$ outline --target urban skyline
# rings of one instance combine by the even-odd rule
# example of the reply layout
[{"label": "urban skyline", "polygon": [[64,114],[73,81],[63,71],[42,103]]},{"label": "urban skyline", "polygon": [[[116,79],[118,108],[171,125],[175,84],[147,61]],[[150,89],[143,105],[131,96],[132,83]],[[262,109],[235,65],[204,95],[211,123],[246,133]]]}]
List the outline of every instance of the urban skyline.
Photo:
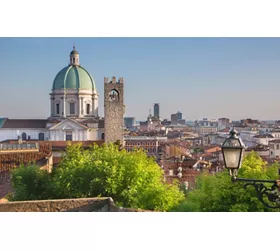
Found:
[{"label": "urban skyline", "polygon": [[[280,53],[279,38],[0,38],[0,45],[1,56],[0,63],[3,72],[0,76],[1,85],[0,106],[0,116],[12,118],[45,118],[49,116],[49,95],[55,75],[60,68],[68,64],[69,54],[74,42],[80,54],[80,63],[87,68],[95,80],[99,97],[99,103],[103,104],[103,76],[110,76],[124,77],[126,91],[125,96],[126,116],[132,116],[139,120],[146,120],[154,103],[160,103],[160,117],[170,119],[170,115],[178,111],[183,112],[183,118],[187,120],[194,120],[206,117],[210,119],[224,117],[236,120],[247,118],[266,120],[276,120],[280,119],[277,112],[279,106],[277,93],[280,89],[278,84],[280,60]],[[103,105],[100,105],[99,114],[103,116]],[[13,93],[12,99],[5,93]]]}]

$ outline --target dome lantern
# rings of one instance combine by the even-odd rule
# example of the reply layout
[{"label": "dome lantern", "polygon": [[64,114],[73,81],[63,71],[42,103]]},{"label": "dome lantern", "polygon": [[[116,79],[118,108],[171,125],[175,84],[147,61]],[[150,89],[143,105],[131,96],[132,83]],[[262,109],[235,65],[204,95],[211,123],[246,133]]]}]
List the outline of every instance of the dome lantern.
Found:
[{"label": "dome lantern", "polygon": [[79,64],[79,54],[76,49],[75,46],[75,45],[74,43],[73,49],[70,54],[70,65],[78,66]]}]

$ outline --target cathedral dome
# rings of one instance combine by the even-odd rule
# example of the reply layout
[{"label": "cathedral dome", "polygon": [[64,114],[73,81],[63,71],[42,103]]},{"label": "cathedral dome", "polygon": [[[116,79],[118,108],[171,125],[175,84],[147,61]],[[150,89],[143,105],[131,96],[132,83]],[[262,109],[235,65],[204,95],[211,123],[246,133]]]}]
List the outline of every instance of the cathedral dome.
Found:
[{"label": "cathedral dome", "polygon": [[79,54],[77,50],[75,49],[73,49],[70,54],[73,54],[71,55],[75,54]]},{"label": "cathedral dome", "polygon": [[69,65],[61,70],[56,76],[53,83],[53,89],[76,89],[76,90],[80,89],[91,90],[95,90],[96,88],[95,83],[93,78],[86,69],[85,69],[79,65]]},{"label": "cathedral dome", "polygon": [[79,59],[79,54],[76,49],[73,45],[73,49],[70,53],[69,58],[70,56],[70,61],[69,66],[66,67],[61,70],[56,76],[53,83],[53,90],[58,89],[72,89],[79,90],[77,89],[90,90],[96,90],[96,88],[95,83],[93,78],[86,69],[80,66]]}]

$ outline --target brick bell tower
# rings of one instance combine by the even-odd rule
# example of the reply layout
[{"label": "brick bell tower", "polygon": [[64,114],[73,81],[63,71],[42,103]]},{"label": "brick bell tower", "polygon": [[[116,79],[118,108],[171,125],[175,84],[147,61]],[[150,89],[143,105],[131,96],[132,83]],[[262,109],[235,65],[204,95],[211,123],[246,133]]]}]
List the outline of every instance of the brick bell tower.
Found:
[{"label": "brick bell tower", "polygon": [[116,82],[116,77],[112,77],[111,81],[108,80],[108,77],[104,77],[104,105],[105,127],[105,143],[113,143],[119,140],[122,145],[124,141],[123,135],[124,127],[124,115],[125,111],[124,100],[124,83],[123,78],[119,78]]}]

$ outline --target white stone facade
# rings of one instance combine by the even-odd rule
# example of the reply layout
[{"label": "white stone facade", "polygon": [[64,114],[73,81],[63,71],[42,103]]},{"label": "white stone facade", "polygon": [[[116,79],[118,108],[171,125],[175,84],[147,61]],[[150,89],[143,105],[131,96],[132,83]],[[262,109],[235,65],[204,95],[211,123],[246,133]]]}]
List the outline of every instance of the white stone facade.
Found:
[{"label": "white stone facade", "polygon": [[[67,118],[65,117],[81,118],[94,117],[98,117],[98,95],[96,90],[74,90],[76,89],[66,91],[62,89],[54,89],[50,95],[51,106],[51,110],[50,117],[62,117]],[[74,105],[74,114],[70,109],[70,105]]]},{"label": "white stone facade", "polygon": [[280,158],[280,139],[275,139],[277,140],[270,141],[269,144],[270,157],[273,158]]},{"label": "white stone facade", "polygon": [[[60,122],[54,123],[56,124],[50,123],[46,123],[46,128],[0,128],[0,141],[9,140],[16,140],[20,137],[25,140],[40,140],[63,141],[67,140],[76,141],[94,141],[102,139],[102,131],[104,134],[104,129],[99,131],[98,122],[94,122],[84,125],[73,119],[65,119]],[[23,134],[25,134],[24,139]]]}]

